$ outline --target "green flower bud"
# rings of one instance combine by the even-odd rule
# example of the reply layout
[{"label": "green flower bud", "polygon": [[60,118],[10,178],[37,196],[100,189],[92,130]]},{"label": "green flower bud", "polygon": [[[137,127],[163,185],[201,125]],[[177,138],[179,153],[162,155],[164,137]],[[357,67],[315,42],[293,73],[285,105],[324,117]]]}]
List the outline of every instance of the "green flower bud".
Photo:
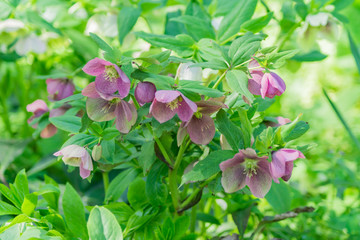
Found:
[{"label": "green flower bud", "polygon": [[92,153],[92,157],[94,161],[99,161],[101,159],[102,153],[102,148],[100,144],[96,145],[93,148]]}]

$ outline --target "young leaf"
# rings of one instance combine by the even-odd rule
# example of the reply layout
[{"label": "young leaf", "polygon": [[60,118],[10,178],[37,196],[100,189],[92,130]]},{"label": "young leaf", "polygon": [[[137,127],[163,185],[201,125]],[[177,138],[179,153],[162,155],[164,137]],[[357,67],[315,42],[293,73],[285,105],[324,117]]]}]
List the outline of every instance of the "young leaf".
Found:
[{"label": "young leaf", "polygon": [[62,204],[64,212],[66,224],[71,233],[76,237],[80,238],[83,240],[89,239],[86,227],[85,215],[84,206],[82,202],[81,198],[73,187],[67,182],[63,197]]},{"label": "young leaf", "polygon": [[156,159],[154,148],[154,141],[147,141],[149,142],[145,142],[141,147],[141,152],[139,158],[138,157],[139,164],[143,169],[144,176],[148,172],[155,161]]},{"label": "young leaf", "polygon": [[87,225],[88,230],[90,239],[103,240],[122,240],[123,238],[122,234],[122,230],[115,217],[107,208],[95,206],[90,213],[89,219]]},{"label": "young leaf", "polygon": [[212,89],[201,85],[201,82],[197,81],[184,80],[180,81],[178,90],[180,91],[183,90],[198,93],[198,94],[207,96],[215,98],[223,96],[223,93],[216,89]]},{"label": "young leaf", "polygon": [[226,75],[226,79],[228,84],[231,89],[243,95],[252,103],[254,100],[255,99],[248,89],[248,78],[246,74],[243,71],[239,70],[230,70],[232,71],[228,71]]},{"label": "young leaf", "polygon": [[21,211],[12,205],[3,201],[0,201],[0,216],[7,215],[17,215],[21,214]]},{"label": "young leaf", "polygon": [[154,206],[162,206],[166,201],[168,194],[168,192],[167,185],[162,182],[162,177],[167,174],[167,166],[163,163],[161,161],[157,161],[153,166],[148,175],[146,183],[145,193],[150,203]]},{"label": "young leaf", "polygon": [[128,33],[129,33],[136,23],[141,13],[141,10],[137,8],[131,7],[123,7],[120,11],[118,15],[117,21],[118,25],[118,37],[120,44],[122,44],[124,39]]},{"label": "young leaf", "polygon": [[246,21],[242,26],[242,29],[246,30],[250,32],[255,33],[261,31],[264,27],[268,25],[273,16],[273,12],[270,12],[264,16]]},{"label": "young leaf", "polygon": [[234,123],[229,120],[224,110],[220,110],[217,114],[216,116],[216,120],[218,127],[219,131],[223,134],[234,151],[238,151],[240,149],[244,149],[244,144],[243,135],[241,131]]},{"label": "young leaf", "polygon": [[132,181],[129,187],[127,195],[127,198],[132,208],[136,210],[142,209],[143,207],[148,201],[146,197],[144,197],[145,187],[145,182],[143,179],[139,178],[135,179],[137,180]]},{"label": "young leaf", "polygon": [[293,57],[290,59],[300,62],[307,62],[320,61],[326,58],[328,56],[316,50],[310,52],[302,54],[297,54]]},{"label": "young leaf", "polygon": [[37,204],[38,198],[37,194],[31,193],[32,194],[27,194],[25,197],[21,207],[21,211],[25,214],[29,216],[30,216],[35,209]]},{"label": "young leaf", "polygon": [[211,25],[211,23],[205,20],[198,17],[185,15],[176,18],[172,18],[171,21],[175,21],[184,24],[187,30],[192,37],[197,41],[198,41],[203,38],[209,38],[213,39],[215,38],[215,34],[214,30]]},{"label": "young leaf", "polygon": [[49,121],[58,128],[65,131],[73,133],[78,133],[81,127],[81,118],[76,116],[63,115],[61,116],[49,118]]},{"label": "young leaf", "polygon": [[16,189],[17,195],[19,196],[21,203],[24,199],[25,195],[29,193],[28,182],[27,177],[25,171],[25,169],[22,169],[17,175],[14,182],[14,185]]}]

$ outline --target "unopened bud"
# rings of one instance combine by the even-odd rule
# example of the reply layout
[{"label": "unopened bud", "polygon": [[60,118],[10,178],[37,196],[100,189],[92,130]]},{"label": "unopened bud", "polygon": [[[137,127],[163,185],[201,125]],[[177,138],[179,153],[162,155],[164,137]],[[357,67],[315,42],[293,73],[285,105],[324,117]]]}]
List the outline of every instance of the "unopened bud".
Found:
[{"label": "unopened bud", "polygon": [[102,155],[102,149],[101,145],[95,145],[93,148],[92,153],[92,157],[94,161],[99,161],[101,159]]}]

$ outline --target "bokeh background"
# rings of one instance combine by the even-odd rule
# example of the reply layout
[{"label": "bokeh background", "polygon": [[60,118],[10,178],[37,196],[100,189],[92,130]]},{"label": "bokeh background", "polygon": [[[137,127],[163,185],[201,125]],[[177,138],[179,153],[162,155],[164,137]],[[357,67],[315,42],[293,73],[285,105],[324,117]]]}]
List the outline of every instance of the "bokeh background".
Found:
[{"label": "bokeh background", "polygon": [[[287,90],[266,112],[270,117],[282,116],[293,120],[302,112],[302,120],[309,122],[311,129],[298,141],[299,145],[311,144],[311,149],[306,154],[306,159],[297,161],[292,178],[287,189],[290,195],[286,200],[292,209],[299,206],[313,206],[316,210],[312,215],[303,215],[274,224],[266,231],[276,231],[279,237],[286,239],[291,235],[296,239],[360,239],[360,179],[359,174],[360,152],[360,61],[359,57],[360,43],[360,0],[324,1],[329,3],[320,9],[314,9],[314,15],[320,11],[326,14],[315,19],[301,20],[299,26],[293,31],[284,27],[288,21],[292,22],[290,5],[298,1],[284,0],[259,1],[255,16],[262,16],[267,10],[261,3],[267,3],[275,17],[263,31],[270,37],[263,43],[263,47],[282,44],[282,50],[299,49],[301,53],[313,52],[311,59],[291,59],[280,69],[276,70],[287,84]],[[59,131],[53,138],[41,139],[36,131],[28,125],[27,120],[31,114],[26,111],[26,105],[39,98],[47,100],[45,80],[49,77],[68,77],[73,79],[79,91],[88,83],[88,79],[81,69],[86,62],[99,54],[99,49],[89,36],[89,32],[94,32],[120,50],[124,56],[135,56],[149,49],[149,44],[138,38],[131,32],[126,38],[122,47],[117,40],[117,15],[122,6],[141,2],[143,11],[133,30],[162,34],[167,31],[171,35],[171,26],[167,25],[165,16],[184,10],[187,0],[149,0],[145,1],[127,0],[100,1],[90,0],[75,1],[55,0],[10,0],[6,1],[0,0],[0,7],[0,155],[0,181],[5,182],[12,182],[17,172],[25,168],[29,176],[30,184],[36,188],[45,173],[61,184],[69,181],[84,194],[83,200],[90,204],[98,201],[102,197],[95,193],[102,184],[101,179],[95,176],[91,185],[86,181],[82,181],[76,173],[69,172],[62,162],[58,162],[52,155],[68,137],[64,132]],[[265,200],[261,200],[258,207],[267,214],[274,215],[277,211]],[[203,4],[211,9],[211,1],[202,0]],[[326,13],[333,10],[335,4],[338,16]],[[219,19],[215,15],[214,27]],[[1,224],[7,219],[0,218]]]}]

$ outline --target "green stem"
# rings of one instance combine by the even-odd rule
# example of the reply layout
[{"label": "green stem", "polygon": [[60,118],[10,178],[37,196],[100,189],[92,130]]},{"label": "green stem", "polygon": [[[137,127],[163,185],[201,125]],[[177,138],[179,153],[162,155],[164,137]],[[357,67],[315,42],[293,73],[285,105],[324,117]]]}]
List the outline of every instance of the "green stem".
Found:
[{"label": "green stem", "polygon": [[220,77],[217,81],[212,88],[215,89],[216,89],[221,82],[225,77],[228,70],[226,70]]},{"label": "green stem", "polygon": [[106,194],[109,184],[109,179],[108,172],[102,172],[103,181],[104,185],[105,194]]},{"label": "green stem", "polygon": [[196,205],[192,207],[191,211],[190,228],[190,232],[193,233],[195,232],[196,223],[197,211],[197,205]]},{"label": "green stem", "polygon": [[175,215],[176,214],[179,207],[180,195],[179,190],[178,192],[177,175],[178,169],[180,165],[185,151],[190,142],[189,140],[188,142],[188,135],[184,140],[181,145],[176,159],[174,164],[173,169],[169,169],[169,186],[172,200],[175,211]]}]

